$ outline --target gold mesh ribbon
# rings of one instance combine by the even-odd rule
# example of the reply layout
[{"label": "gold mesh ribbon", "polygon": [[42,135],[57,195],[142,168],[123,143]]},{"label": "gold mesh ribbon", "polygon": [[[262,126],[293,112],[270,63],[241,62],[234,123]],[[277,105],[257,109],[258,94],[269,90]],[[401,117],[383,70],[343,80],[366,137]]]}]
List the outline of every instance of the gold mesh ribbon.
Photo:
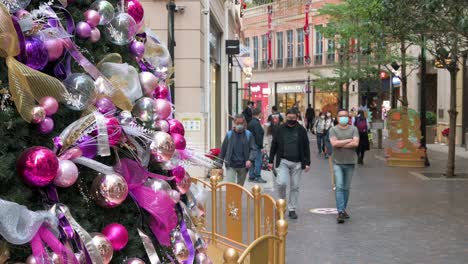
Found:
[{"label": "gold mesh ribbon", "polygon": [[6,7],[0,3],[0,56],[6,58],[6,63],[8,68],[9,88],[17,109],[21,116],[25,121],[30,122],[32,118],[31,110],[42,97],[47,96],[51,96],[55,98],[59,101],[63,101],[63,96],[66,92],[64,85],[57,79],[41,72],[33,69],[17,61],[14,57],[20,53],[19,42],[12,20]]}]

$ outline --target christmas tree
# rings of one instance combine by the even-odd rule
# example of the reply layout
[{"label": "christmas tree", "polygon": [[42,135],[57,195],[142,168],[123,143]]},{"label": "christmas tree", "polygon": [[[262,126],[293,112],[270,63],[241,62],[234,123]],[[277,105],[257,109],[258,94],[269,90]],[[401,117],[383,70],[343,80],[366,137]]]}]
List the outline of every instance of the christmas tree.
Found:
[{"label": "christmas tree", "polygon": [[186,160],[205,162],[187,149],[182,124],[173,118],[173,109],[168,86],[171,74],[171,60],[165,47],[151,31],[144,28],[144,11],[138,0],[96,0],[20,1],[0,0],[0,215],[0,261],[37,263],[157,263],[156,258],[163,263],[211,263],[206,254],[206,245],[191,221],[191,217],[201,215],[197,198],[201,194],[190,188],[190,178],[183,166]]}]

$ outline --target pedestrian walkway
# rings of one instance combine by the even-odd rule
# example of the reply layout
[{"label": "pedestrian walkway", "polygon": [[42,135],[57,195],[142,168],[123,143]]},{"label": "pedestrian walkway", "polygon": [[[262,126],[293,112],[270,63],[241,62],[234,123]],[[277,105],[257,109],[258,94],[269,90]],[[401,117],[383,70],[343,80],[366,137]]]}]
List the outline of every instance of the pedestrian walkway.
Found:
[{"label": "pedestrian walkway", "polygon": [[[335,207],[334,193],[332,189],[328,162],[316,155],[316,145],[311,145],[312,157],[311,171],[303,175],[298,213],[299,220],[289,220],[289,232],[287,240],[287,263],[348,264],[377,264],[428,263],[455,264],[466,263],[468,258],[468,207],[466,200],[468,181],[425,181],[410,174],[407,169],[387,167],[384,161],[376,158],[380,153],[373,151],[367,153],[364,166],[358,167],[352,182],[349,209],[351,219],[342,225],[336,225],[336,214],[322,214],[310,213],[311,209]],[[327,209],[318,211],[328,213]]]}]

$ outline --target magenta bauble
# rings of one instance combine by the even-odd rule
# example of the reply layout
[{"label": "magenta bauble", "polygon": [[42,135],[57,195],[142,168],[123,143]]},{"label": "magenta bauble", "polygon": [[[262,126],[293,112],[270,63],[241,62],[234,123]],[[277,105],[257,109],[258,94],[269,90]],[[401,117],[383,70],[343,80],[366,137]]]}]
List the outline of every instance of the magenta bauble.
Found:
[{"label": "magenta bauble", "polygon": [[99,23],[101,18],[100,13],[94,10],[90,9],[91,10],[87,10],[84,14],[86,22],[93,28],[95,28]]},{"label": "magenta bauble", "polygon": [[156,99],[156,108],[157,118],[160,119],[165,120],[169,117],[172,112],[172,107],[171,103],[167,100],[163,99]]},{"label": "magenta bauble", "polygon": [[54,122],[52,118],[48,117],[47,117],[40,123],[39,123],[38,127],[38,131],[42,134],[48,134],[52,132],[54,128]]},{"label": "magenta bauble", "polygon": [[125,227],[122,225],[118,223],[112,223],[108,225],[102,230],[102,234],[109,240],[111,244],[113,249],[116,251],[122,250],[127,244],[128,242],[128,233]]},{"label": "magenta bauble", "polygon": [[91,31],[89,40],[93,43],[95,43],[99,41],[101,37],[101,35],[100,30],[96,27],[97,28],[93,28]]},{"label": "magenta bauble", "polygon": [[104,114],[111,112],[116,111],[117,108],[116,107],[110,99],[106,97],[102,97],[102,98],[97,99],[95,105],[97,107],[98,111]]},{"label": "magenta bauble", "polygon": [[180,121],[176,119],[170,119],[169,121],[168,119],[169,127],[169,133],[172,134],[179,134],[184,136],[185,135],[185,131],[184,127]]},{"label": "magenta bauble", "polygon": [[54,180],[58,173],[59,162],[55,154],[51,150],[44,147],[36,146],[27,149],[21,154],[16,163],[16,168],[17,172],[25,183],[32,186],[38,187],[42,187],[47,185]]},{"label": "magenta bauble", "polygon": [[54,180],[54,184],[59,187],[66,188],[72,186],[76,181],[78,179],[79,173],[77,166],[71,161],[69,160],[60,160],[59,163],[59,170],[58,174],[55,178]]},{"label": "magenta bauble", "polygon": [[136,23],[139,24],[143,19],[144,14],[144,10],[141,4],[138,0],[128,0],[127,11],[130,16],[132,16]]},{"label": "magenta bauble", "polygon": [[76,27],[76,33],[80,38],[85,39],[89,38],[91,36],[91,32],[92,28],[87,22],[85,22],[82,21],[78,23]]},{"label": "magenta bauble", "polygon": [[145,51],[145,47],[144,43],[136,40],[133,40],[130,46],[130,51],[132,55],[138,58],[142,58],[143,56]]},{"label": "magenta bauble", "polygon": [[54,39],[49,39],[44,42],[46,48],[48,53],[48,60],[51,61],[55,61],[59,59],[63,54],[64,47],[63,44],[62,40],[58,38],[52,38]]},{"label": "magenta bauble", "polygon": [[175,145],[175,148],[178,150],[184,150],[186,147],[186,142],[185,137],[179,134],[171,134],[172,137]]},{"label": "magenta bauble", "polygon": [[106,123],[109,141],[109,144],[113,146],[117,145],[119,143],[122,136],[122,129],[118,120],[116,117],[108,116],[110,117],[106,117]]},{"label": "magenta bauble", "polygon": [[47,116],[50,116],[56,113],[59,107],[59,105],[57,101],[54,97],[48,96],[44,96],[46,97],[41,98],[39,102],[40,106],[42,106],[44,109]]}]

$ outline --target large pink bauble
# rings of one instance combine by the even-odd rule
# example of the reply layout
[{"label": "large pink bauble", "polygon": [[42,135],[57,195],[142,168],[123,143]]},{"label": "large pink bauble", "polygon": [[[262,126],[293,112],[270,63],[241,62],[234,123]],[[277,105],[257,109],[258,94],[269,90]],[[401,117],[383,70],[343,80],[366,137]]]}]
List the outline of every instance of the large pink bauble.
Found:
[{"label": "large pink bauble", "polygon": [[155,123],[155,128],[160,131],[165,132],[167,133],[169,130],[169,123],[165,120],[156,120]]},{"label": "large pink bauble", "polygon": [[111,262],[113,255],[113,249],[111,244],[109,240],[103,234],[99,233],[92,233],[90,234],[92,238],[91,242],[98,250],[102,258],[104,264],[107,264]]},{"label": "large pink bauble", "polygon": [[155,75],[150,72],[141,72],[139,75],[140,82],[142,86],[143,92],[145,96],[152,96],[153,92],[157,86],[158,84],[158,79]]},{"label": "large pink bauble", "polygon": [[106,123],[109,141],[109,144],[113,146],[117,145],[120,141],[122,136],[122,129],[119,122],[117,118],[112,116],[108,116],[107,118],[106,116]]},{"label": "large pink bauble", "polygon": [[186,173],[183,179],[178,183],[177,184],[177,188],[181,194],[185,194],[189,191],[191,184],[191,178],[189,174],[187,173]]},{"label": "large pink bauble", "polygon": [[54,184],[59,187],[66,188],[72,186],[76,181],[78,179],[79,173],[77,166],[71,161],[69,160],[60,160],[59,163],[59,169],[58,174],[55,178],[54,180]]},{"label": "large pink bauble", "polygon": [[87,10],[84,14],[86,22],[93,28],[95,28],[99,23],[101,18],[100,14],[96,10],[90,9],[91,10]]},{"label": "large pink bauble", "polygon": [[176,119],[170,119],[169,121],[168,119],[169,127],[169,133],[172,134],[179,134],[183,136],[185,135],[185,131],[184,127],[180,121]]},{"label": "large pink bauble", "polygon": [[171,175],[175,177],[176,184],[182,181],[185,176],[186,171],[185,171],[184,167],[180,166],[178,166],[171,170]]},{"label": "large pink bauble", "polygon": [[116,174],[99,174],[93,181],[91,188],[91,193],[96,203],[101,206],[105,208],[113,208],[118,206],[125,201],[128,194],[128,187],[127,183],[124,178],[120,175]]},{"label": "large pink bauble", "polygon": [[78,23],[76,27],[76,33],[80,38],[85,39],[89,38],[91,34],[92,27],[86,22],[81,21],[81,22]]},{"label": "large pink bauble", "polygon": [[59,105],[57,101],[54,97],[48,96],[44,96],[46,97],[41,98],[39,102],[40,106],[42,106],[44,109],[47,116],[50,116],[54,114],[58,111]]},{"label": "large pink bauble", "polygon": [[52,38],[54,39],[49,39],[44,42],[46,48],[48,53],[48,57],[49,61],[55,61],[61,57],[63,53],[64,48],[62,40],[58,38]]},{"label": "large pink bauble", "polygon": [[37,187],[42,187],[47,185],[52,182],[58,173],[59,163],[57,156],[50,150],[44,147],[36,146],[27,149],[21,154],[16,163],[17,172],[26,184]]},{"label": "large pink bauble", "polygon": [[167,99],[167,98],[169,94],[169,90],[166,84],[161,84],[157,86],[154,92],[154,97],[158,99]]},{"label": "large pink bauble", "polygon": [[138,0],[128,0],[127,11],[130,16],[132,16],[136,23],[139,24],[143,19],[144,14],[144,10],[141,4]]},{"label": "large pink bauble", "polygon": [[42,134],[48,134],[52,132],[54,128],[54,122],[52,118],[48,117],[46,117],[42,122],[38,124],[38,131]]},{"label": "large pink bauble", "polygon": [[172,107],[171,103],[167,100],[163,99],[156,99],[156,111],[158,118],[158,119],[165,120],[169,117],[172,112]]},{"label": "large pink bauble", "polygon": [[90,38],[89,38],[92,43],[95,43],[99,41],[101,37],[101,35],[100,31],[97,27],[92,29],[90,34]]},{"label": "large pink bauble", "polygon": [[112,223],[106,226],[103,228],[102,233],[110,242],[114,251],[119,251],[121,250],[127,245],[128,241],[128,233],[126,228],[122,225],[118,223]]},{"label": "large pink bauble", "polygon": [[175,148],[178,150],[184,150],[186,147],[186,142],[185,137],[179,134],[172,134],[173,142],[174,140]]},{"label": "large pink bauble", "polygon": [[144,264],[146,263],[142,260],[138,258],[131,258],[126,260],[125,260],[124,264]]}]

